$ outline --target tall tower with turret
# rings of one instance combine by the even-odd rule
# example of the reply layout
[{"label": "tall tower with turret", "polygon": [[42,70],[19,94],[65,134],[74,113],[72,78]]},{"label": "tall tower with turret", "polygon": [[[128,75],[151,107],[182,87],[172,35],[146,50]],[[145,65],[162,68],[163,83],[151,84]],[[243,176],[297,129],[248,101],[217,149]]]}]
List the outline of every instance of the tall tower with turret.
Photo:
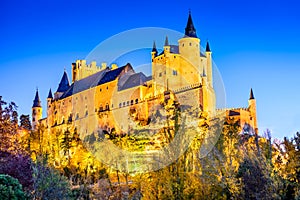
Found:
[{"label": "tall tower with turret", "polygon": [[[151,51],[152,61],[152,76],[154,88],[154,96],[161,93],[168,88],[174,91],[188,90],[196,85],[202,86],[200,88],[194,88],[195,93],[192,92],[188,95],[180,94],[180,97],[178,96],[182,101],[191,103],[195,106],[198,106],[202,110],[212,116],[215,114],[216,104],[215,92],[213,86],[212,56],[212,53],[208,42],[207,41],[205,52],[202,53],[200,49],[200,38],[198,38],[194,24],[192,19],[191,12],[189,12],[188,18],[185,30],[184,36],[178,40],[178,45],[173,45],[169,43],[168,37],[166,37],[162,52],[158,53],[155,42]],[[191,95],[196,99],[194,102],[188,102]]]},{"label": "tall tower with turret", "polygon": [[39,123],[39,120],[42,119],[42,109],[41,102],[39,96],[38,90],[37,89],[35,97],[33,101],[32,112],[32,124],[33,130],[36,130]]},{"label": "tall tower with turret", "polygon": [[255,100],[253,92],[252,87],[250,91],[250,96],[248,102],[249,107],[248,107],[250,114],[250,120],[253,121],[253,124],[251,124],[255,131],[256,134],[258,131],[257,123],[256,106],[256,98]]}]

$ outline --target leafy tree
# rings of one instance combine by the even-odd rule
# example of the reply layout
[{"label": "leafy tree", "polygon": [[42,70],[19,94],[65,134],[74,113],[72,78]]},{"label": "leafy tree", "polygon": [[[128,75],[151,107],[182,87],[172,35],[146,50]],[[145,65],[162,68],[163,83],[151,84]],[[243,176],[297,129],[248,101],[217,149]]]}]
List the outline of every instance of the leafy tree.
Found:
[{"label": "leafy tree", "polygon": [[14,200],[25,199],[25,194],[22,189],[22,185],[20,184],[18,180],[8,175],[0,174],[0,199],[7,199]]},{"label": "leafy tree", "polygon": [[25,151],[18,141],[17,128],[17,110],[16,112],[17,106],[13,102],[9,103],[4,102],[0,95],[0,174],[7,174],[19,180],[19,181],[23,186],[25,190],[29,190],[32,186],[32,179],[31,160],[29,156]]},{"label": "leafy tree", "polygon": [[27,130],[31,130],[32,128],[29,115],[23,115],[23,113],[20,117],[20,127],[21,127]]},{"label": "leafy tree", "polygon": [[25,191],[30,191],[32,188],[33,181],[32,180],[32,172],[31,163],[32,165],[31,159],[29,155],[23,154],[6,154],[4,155],[0,155],[0,174],[7,174],[17,179],[22,184]]},{"label": "leafy tree", "polygon": [[33,177],[34,183],[33,198],[36,199],[43,199],[47,200],[58,199],[68,199],[69,197],[71,192],[70,185],[66,177],[62,176],[59,172],[52,168],[47,166],[47,159],[44,157],[38,157],[36,162],[33,166]]},{"label": "leafy tree", "polygon": [[14,140],[13,142],[14,137],[13,136],[17,134],[17,127],[18,129],[17,122],[17,110],[16,112],[17,107],[15,103],[14,102],[8,103],[2,100],[2,96],[0,96],[0,146],[0,152],[9,152],[14,151],[14,144],[13,146]]}]

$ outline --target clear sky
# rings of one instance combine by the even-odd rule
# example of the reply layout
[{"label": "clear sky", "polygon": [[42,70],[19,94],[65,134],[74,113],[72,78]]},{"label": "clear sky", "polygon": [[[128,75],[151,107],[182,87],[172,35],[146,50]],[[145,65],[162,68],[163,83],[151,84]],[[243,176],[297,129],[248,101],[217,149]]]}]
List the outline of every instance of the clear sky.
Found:
[{"label": "clear sky", "polygon": [[[50,1],[24,0],[1,0],[0,25],[0,70],[1,74],[0,85],[0,93],[6,101],[15,101],[19,107],[19,114],[30,114],[36,88],[38,86],[42,102],[45,108],[46,99],[50,86],[55,92],[65,67],[71,79],[71,63],[78,59],[84,59],[93,48],[109,37],[126,30],[142,27],[161,27],[183,32],[186,24],[189,9],[191,8],[194,24],[204,47],[207,38],[210,42],[214,60],[222,76],[225,85],[227,101],[227,107],[246,107],[251,86],[257,101],[258,123],[261,134],[268,128],[272,131],[274,137],[291,136],[300,129],[300,16],[299,8],[300,4],[298,0],[254,0],[250,1],[218,0],[154,1],[137,1],[133,0],[121,1],[97,1],[55,0]],[[163,44],[156,44],[161,48]]]}]

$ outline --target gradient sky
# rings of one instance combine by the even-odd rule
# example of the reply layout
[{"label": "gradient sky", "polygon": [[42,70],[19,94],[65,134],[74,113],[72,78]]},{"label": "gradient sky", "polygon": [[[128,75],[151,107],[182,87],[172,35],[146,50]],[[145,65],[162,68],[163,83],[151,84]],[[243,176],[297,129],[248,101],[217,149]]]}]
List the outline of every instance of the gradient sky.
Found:
[{"label": "gradient sky", "polygon": [[[300,129],[300,16],[299,8],[300,4],[297,0],[266,0],[238,1],[234,0],[178,1],[165,0],[161,1],[130,1],[98,1],[54,0],[50,1],[20,0],[0,0],[0,30],[0,69],[1,73],[0,86],[0,93],[6,101],[15,101],[19,107],[19,114],[30,114],[36,88],[38,86],[42,102],[45,108],[46,99],[50,86],[55,92],[65,67],[70,77],[71,63],[78,59],[84,59],[93,48],[109,37],[126,30],[142,27],[161,27],[183,32],[187,21],[188,10],[191,9],[194,23],[203,46],[206,40],[210,41],[213,57],[222,76],[225,85],[227,101],[227,107],[246,107],[251,86],[257,101],[258,123],[261,135],[268,127],[275,137],[291,136]],[[162,48],[162,43],[156,45]]]}]

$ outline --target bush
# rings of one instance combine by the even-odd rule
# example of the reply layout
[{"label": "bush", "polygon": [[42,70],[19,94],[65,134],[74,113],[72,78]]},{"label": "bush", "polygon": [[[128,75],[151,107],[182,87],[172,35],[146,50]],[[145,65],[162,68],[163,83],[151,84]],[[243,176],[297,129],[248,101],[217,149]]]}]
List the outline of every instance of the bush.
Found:
[{"label": "bush", "polygon": [[14,200],[21,199],[25,199],[25,195],[22,189],[22,185],[20,184],[18,180],[8,175],[0,174],[0,199],[7,199]]},{"label": "bush", "polygon": [[43,200],[52,199],[50,200],[59,199],[69,199],[71,191],[70,186],[70,185],[67,178],[62,175],[56,170],[50,167],[48,167],[45,160],[40,160],[38,159],[36,164],[33,167],[33,179],[34,183],[33,185],[34,189],[33,198],[36,199],[45,199]]}]

